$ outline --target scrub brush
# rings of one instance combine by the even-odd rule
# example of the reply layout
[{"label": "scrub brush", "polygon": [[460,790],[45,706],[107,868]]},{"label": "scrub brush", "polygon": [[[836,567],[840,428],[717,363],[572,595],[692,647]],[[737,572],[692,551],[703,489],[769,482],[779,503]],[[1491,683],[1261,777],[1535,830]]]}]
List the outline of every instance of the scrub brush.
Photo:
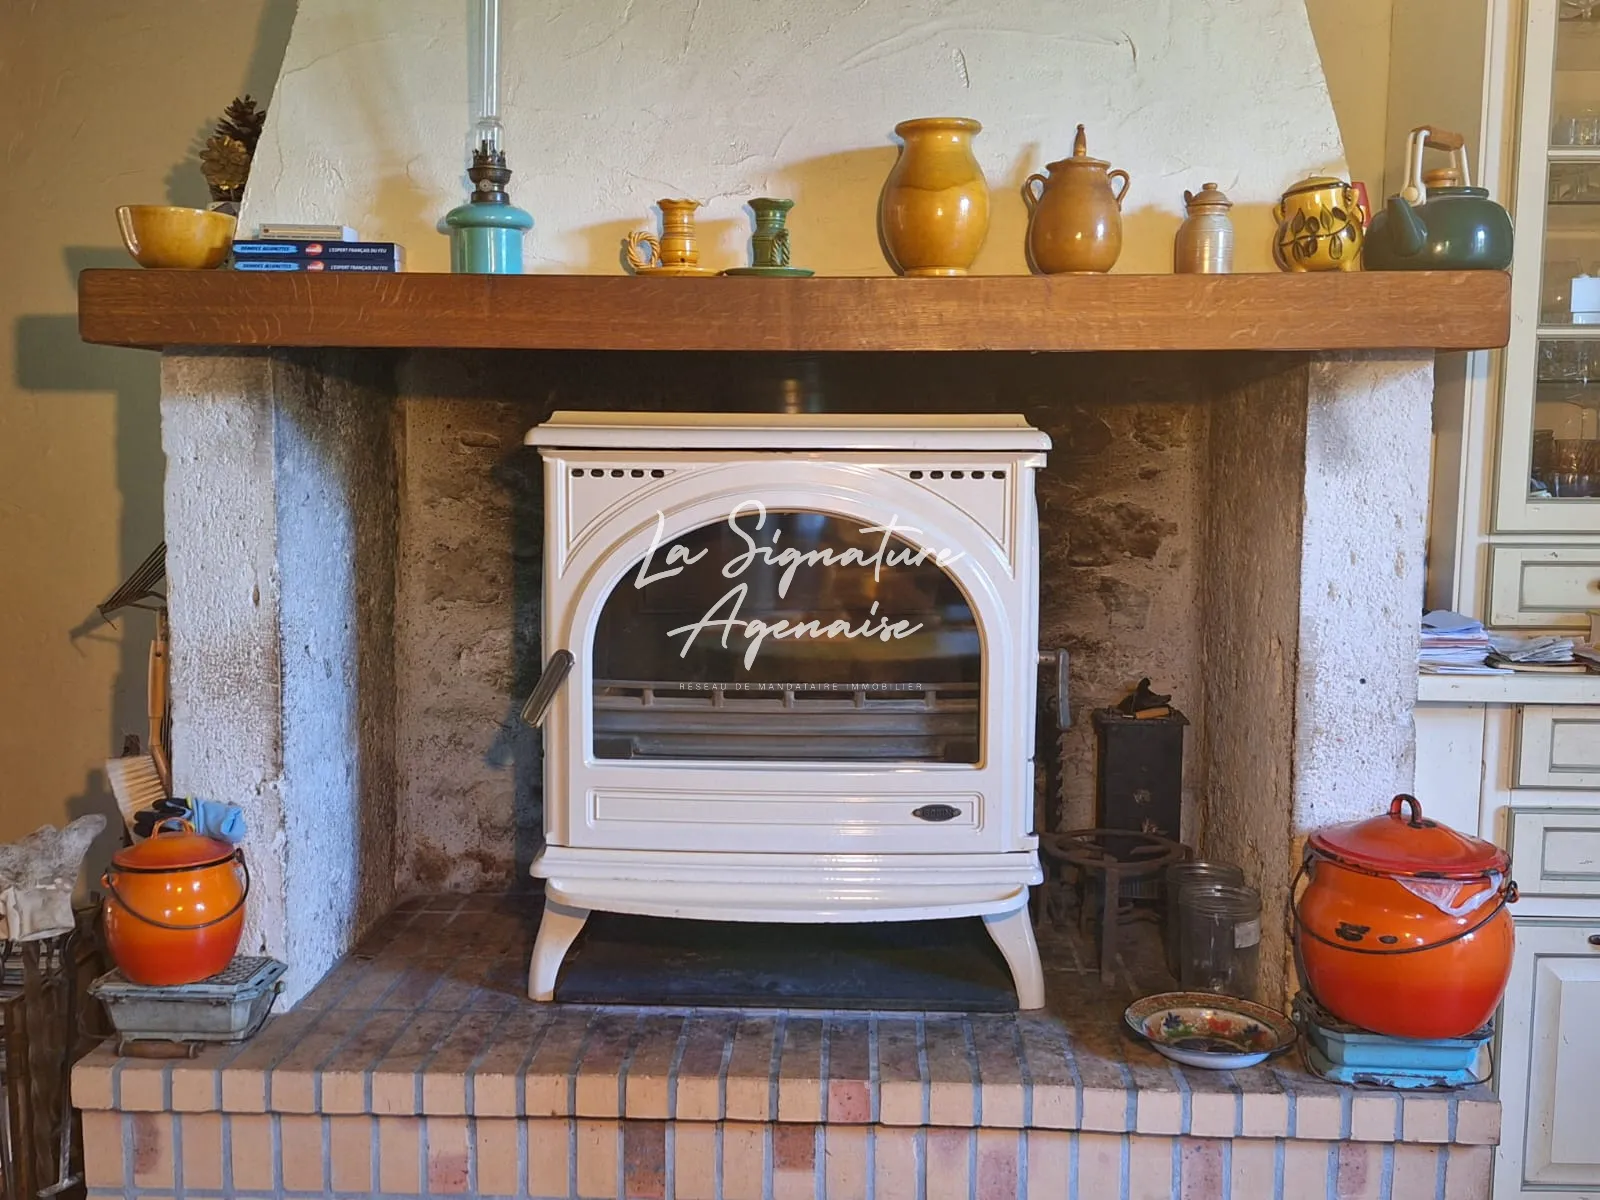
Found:
[{"label": "scrub brush", "polygon": [[168,798],[168,791],[154,757],[146,753],[106,760],[106,772],[124,822],[130,834],[134,831],[136,814]]}]

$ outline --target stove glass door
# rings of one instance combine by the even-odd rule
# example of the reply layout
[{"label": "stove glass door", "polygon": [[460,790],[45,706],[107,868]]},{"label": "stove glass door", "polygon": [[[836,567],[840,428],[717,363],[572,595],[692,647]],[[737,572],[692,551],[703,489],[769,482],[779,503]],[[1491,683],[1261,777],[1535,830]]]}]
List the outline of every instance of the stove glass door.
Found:
[{"label": "stove glass door", "polygon": [[959,558],[961,548],[921,547],[862,521],[811,511],[769,512],[751,504],[728,518],[677,537],[664,537],[613,589],[600,614],[594,641],[594,755],[602,760],[687,759],[790,761],[887,761],[977,763],[980,752],[982,663],[981,635],[972,608],[955,580],[939,563]]}]

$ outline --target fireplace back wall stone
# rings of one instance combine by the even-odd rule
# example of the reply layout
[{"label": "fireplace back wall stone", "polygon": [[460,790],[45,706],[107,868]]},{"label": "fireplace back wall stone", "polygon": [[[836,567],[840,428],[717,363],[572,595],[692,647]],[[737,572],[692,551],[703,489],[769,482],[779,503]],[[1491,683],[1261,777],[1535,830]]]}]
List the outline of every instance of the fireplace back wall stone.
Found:
[{"label": "fireplace back wall stone", "polygon": [[[522,436],[556,408],[726,410],[1018,411],[1051,435],[1055,444],[1038,484],[1041,530],[1041,647],[1065,646],[1072,652],[1072,728],[1063,735],[1060,783],[1040,799],[1042,828],[1093,824],[1094,735],[1088,712],[1118,699],[1143,674],[1173,693],[1193,722],[1185,768],[1185,835],[1195,837],[1194,801],[1203,779],[1200,577],[1206,513],[1209,372],[1185,356],[855,356],[822,360],[716,355],[463,354],[417,351],[401,359],[396,382],[403,424],[397,638],[399,824],[396,866],[400,890],[523,888],[542,830],[540,738],[517,715],[541,668],[542,464]],[[1055,755],[1053,731],[1046,730],[1040,752]]]}]

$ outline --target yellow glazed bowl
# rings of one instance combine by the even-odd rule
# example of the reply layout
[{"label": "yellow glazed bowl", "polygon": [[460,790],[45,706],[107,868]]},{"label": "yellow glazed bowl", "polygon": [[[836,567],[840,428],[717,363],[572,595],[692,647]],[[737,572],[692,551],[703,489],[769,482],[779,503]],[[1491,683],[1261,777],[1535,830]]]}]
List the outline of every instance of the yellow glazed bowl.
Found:
[{"label": "yellow glazed bowl", "polygon": [[118,207],[117,217],[124,244],[129,252],[142,267],[153,268],[207,269],[218,267],[227,256],[236,227],[235,216],[211,211],[177,206],[135,205]]}]

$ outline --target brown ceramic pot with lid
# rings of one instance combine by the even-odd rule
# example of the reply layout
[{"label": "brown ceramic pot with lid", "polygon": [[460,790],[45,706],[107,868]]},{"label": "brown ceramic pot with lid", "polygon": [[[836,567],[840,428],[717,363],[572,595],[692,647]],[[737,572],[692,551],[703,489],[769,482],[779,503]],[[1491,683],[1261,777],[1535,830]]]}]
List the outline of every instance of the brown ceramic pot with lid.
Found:
[{"label": "brown ceramic pot with lid", "polygon": [[1407,1038],[1461,1038],[1476,1032],[1493,1016],[1509,977],[1514,935],[1507,904],[1517,898],[1508,855],[1498,847],[1424,817],[1419,801],[1401,794],[1384,815],[1319,830],[1307,839],[1303,870],[1309,884],[1295,902],[1295,943],[1305,982],[1323,1007],[1340,1019],[1373,1032]]},{"label": "brown ceramic pot with lid", "polygon": [[222,841],[196,834],[186,823],[175,822],[173,828],[160,828],[151,838],[116,852],[101,881],[105,894],[105,929],[108,948],[117,966],[132,983],[171,986],[197,982],[219,973],[232,961],[240,940],[249,881],[241,850]]},{"label": "brown ceramic pot with lid", "polygon": [[[1073,156],[1047,165],[1048,176],[1034,173],[1024,182],[1023,193],[1030,211],[1027,245],[1031,265],[1041,274],[1109,272],[1119,258],[1122,245],[1121,206],[1131,182],[1126,170],[1109,169],[1110,163],[1087,155],[1085,126],[1077,125]],[[1120,178],[1121,188],[1113,191],[1112,179]]]}]

